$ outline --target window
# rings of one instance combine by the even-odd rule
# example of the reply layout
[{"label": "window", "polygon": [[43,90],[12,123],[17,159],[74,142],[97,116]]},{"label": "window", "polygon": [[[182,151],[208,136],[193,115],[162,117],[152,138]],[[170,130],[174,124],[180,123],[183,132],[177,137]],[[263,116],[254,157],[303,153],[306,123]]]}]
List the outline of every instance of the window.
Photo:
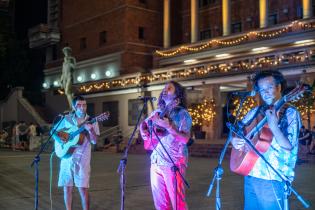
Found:
[{"label": "window", "polygon": [[117,126],[118,124],[118,106],[119,105],[118,101],[110,101],[108,102],[103,102],[103,112],[107,112],[107,110],[110,114],[110,116],[109,120],[106,120],[102,123],[104,127],[110,127]]},{"label": "window", "polygon": [[203,7],[208,6],[208,5],[213,4],[217,2],[217,0],[199,0],[199,7]]},{"label": "window", "polygon": [[268,24],[269,26],[276,25],[278,21],[277,18],[277,14],[271,14],[273,15],[269,15],[268,20]]},{"label": "window", "polygon": [[93,103],[87,103],[87,114],[92,117],[96,116],[95,115],[95,104]]},{"label": "window", "polygon": [[[136,99],[130,99],[132,100],[128,100],[128,124],[129,126],[133,126],[136,125],[137,119],[140,112],[143,106],[143,101]],[[144,111],[144,115],[146,112],[146,108]]]},{"label": "window", "polygon": [[237,23],[232,24],[232,28],[231,29],[232,33],[235,33],[242,32],[242,23],[241,22],[237,22]]},{"label": "window", "polygon": [[143,27],[139,27],[138,30],[138,38],[141,39],[145,39],[145,28]]},{"label": "window", "polygon": [[53,45],[52,48],[52,58],[53,62],[55,60],[57,60],[58,56],[57,50],[58,52],[57,45]]},{"label": "window", "polygon": [[303,17],[303,9],[301,5],[299,5],[298,7],[297,5],[296,11],[296,15],[298,19],[302,19]]},{"label": "window", "polygon": [[99,33],[99,44],[100,46],[105,44],[107,41],[107,32],[105,31],[103,31]]},{"label": "window", "polygon": [[80,38],[80,49],[82,50],[87,48],[86,38],[84,37],[82,38]]},{"label": "window", "polygon": [[208,39],[211,38],[211,29],[205,29],[207,30],[200,31],[200,40]]}]

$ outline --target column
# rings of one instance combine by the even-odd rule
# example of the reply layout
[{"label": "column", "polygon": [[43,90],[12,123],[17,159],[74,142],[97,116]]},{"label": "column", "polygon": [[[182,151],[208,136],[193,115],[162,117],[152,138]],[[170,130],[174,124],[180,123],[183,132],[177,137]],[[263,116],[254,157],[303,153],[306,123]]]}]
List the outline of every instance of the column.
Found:
[{"label": "column", "polygon": [[223,36],[225,36],[230,35],[231,31],[231,14],[230,16],[231,10],[231,4],[230,0],[222,0],[222,15],[223,31]]},{"label": "column", "polygon": [[191,43],[198,42],[199,32],[198,27],[199,29],[198,21],[199,11],[198,4],[198,0],[191,0]]},{"label": "column", "polygon": [[303,2],[303,6],[302,4],[303,10],[303,19],[311,18],[313,14],[312,13],[312,0],[302,0]]},{"label": "column", "polygon": [[212,99],[212,97],[215,101],[215,105],[216,105],[215,109],[216,115],[214,119],[210,124],[209,126],[203,126],[203,131],[206,131],[206,140],[210,142],[219,140],[221,137],[223,126],[223,119],[221,103],[221,98],[220,85],[218,84],[215,84],[211,85],[204,85],[202,86],[203,90],[202,94],[204,98],[208,98]]},{"label": "column", "polygon": [[170,0],[164,0],[163,21],[163,47],[165,48],[169,48],[170,46]]},{"label": "column", "polygon": [[260,20],[259,25],[260,23],[260,28],[264,28],[268,27],[268,0],[259,0],[259,10]]}]

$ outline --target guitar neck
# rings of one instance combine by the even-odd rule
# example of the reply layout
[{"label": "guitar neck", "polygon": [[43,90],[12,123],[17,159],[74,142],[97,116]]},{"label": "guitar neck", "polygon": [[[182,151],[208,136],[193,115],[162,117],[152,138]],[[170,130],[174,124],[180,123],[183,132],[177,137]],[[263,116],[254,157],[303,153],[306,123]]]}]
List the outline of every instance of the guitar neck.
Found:
[{"label": "guitar neck", "polygon": [[[247,137],[253,137],[257,135],[258,133],[263,127],[267,122],[267,118],[265,115],[262,120],[258,123],[256,127],[251,130],[247,135]],[[284,98],[282,98],[277,101],[276,100],[275,106],[274,104],[275,110],[276,112],[280,110],[280,109],[285,103],[285,102]]]},{"label": "guitar neck", "polygon": [[73,136],[75,136],[79,134],[85,130],[84,124],[89,123],[93,124],[94,123],[96,122],[96,118],[94,118],[90,121],[87,121],[82,124],[79,129],[72,133]]}]

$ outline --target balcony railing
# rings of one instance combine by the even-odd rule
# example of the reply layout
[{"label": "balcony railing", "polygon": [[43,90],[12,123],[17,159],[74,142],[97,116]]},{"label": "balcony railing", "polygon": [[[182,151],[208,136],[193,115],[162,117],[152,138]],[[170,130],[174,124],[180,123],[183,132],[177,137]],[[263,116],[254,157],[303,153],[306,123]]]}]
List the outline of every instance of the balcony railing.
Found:
[{"label": "balcony railing", "polygon": [[29,43],[29,47],[32,48],[41,48],[59,43],[60,39],[60,33],[58,29],[56,28],[51,28],[46,24],[40,24],[28,30]]}]

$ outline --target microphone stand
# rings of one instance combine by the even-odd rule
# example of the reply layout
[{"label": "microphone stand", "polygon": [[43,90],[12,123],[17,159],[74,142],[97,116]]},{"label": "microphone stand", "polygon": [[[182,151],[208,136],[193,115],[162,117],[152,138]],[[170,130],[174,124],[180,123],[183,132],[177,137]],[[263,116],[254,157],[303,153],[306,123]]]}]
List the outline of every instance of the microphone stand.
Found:
[{"label": "microphone stand", "polygon": [[41,153],[45,150],[46,146],[49,144],[51,139],[53,135],[56,131],[60,124],[64,118],[64,115],[62,115],[62,117],[59,121],[58,123],[52,131],[51,133],[50,131],[50,135],[47,140],[41,147],[39,151],[34,158],[31,164],[31,166],[32,168],[35,164],[35,210],[38,210],[38,191],[39,173],[39,167],[40,157]]},{"label": "microphone stand", "polygon": [[[222,165],[223,160],[226,153],[226,151],[231,140],[231,132],[230,130],[229,136],[226,142],[225,143],[223,148],[220,154],[217,167],[213,170],[213,177],[208,189],[207,196],[208,197],[210,197],[212,190],[214,186],[214,182],[216,179],[216,210],[220,210],[221,208],[220,188],[220,181],[224,172]],[[237,117],[239,116],[240,112],[241,109],[246,98],[246,96],[242,96],[240,100],[240,105],[237,111],[237,113],[235,117],[234,126],[237,122]],[[227,104],[229,101],[228,99],[228,101]]]},{"label": "microphone stand", "polygon": [[178,191],[177,186],[177,178],[176,173],[178,173],[180,178],[181,178],[184,183],[185,184],[187,188],[191,188],[190,187],[187,181],[179,170],[179,169],[176,165],[174,161],[170,155],[159,137],[156,133],[154,129],[153,128],[152,120],[151,119],[151,123],[149,119],[148,123],[149,127],[150,136],[152,139],[152,133],[154,134],[156,138],[159,142],[159,144],[160,144],[167,155],[169,159],[172,163],[172,168],[171,168],[174,173],[175,181],[175,188],[176,186],[175,195],[175,210],[177,210],[177,195]]},{"label": "microphone stand", "polygon": [[125,174],[125,170],[127,163],[128,152],[132,142],[134,136],[140,121],[141,117],[143,114],[145,107],[147,107],[147,104],[148,100],[154,100],[151,98],[143,98],[144,103],[140,113],[138,116],[136,124],[132,133],[129,139],[123,156],[120,160],[120,163],[117,170],[117,173],[120,173],[120,179],[121,197],[121,206],[120,210],[124,210],[125,192],[126,183]]},{"label": "microphone stand", "polygon": [[238,136],[246,141],[246,142],[251,148],[272,170],[272,171],[276,173],[278,177],[280,177],[283,182],[285,183],[285,188],[286,186],[287,190],[285,190],[286,199],[285,197],[284,201],[284,210],[289,210],[288,199],[288,195],[290,195],[290,192],[293,192],[294,194],[304,207],[305,208],[309,208],[310,206],[310,204],[305,201],[304,198],[295,191],[287,177],[284,176],[269,163],[266,159],[255,147],[249,139],[244,136],[243,132],[238,129],[235,128],[235,126],[228,123],[227,125],[231,132],[235,133]]}]

